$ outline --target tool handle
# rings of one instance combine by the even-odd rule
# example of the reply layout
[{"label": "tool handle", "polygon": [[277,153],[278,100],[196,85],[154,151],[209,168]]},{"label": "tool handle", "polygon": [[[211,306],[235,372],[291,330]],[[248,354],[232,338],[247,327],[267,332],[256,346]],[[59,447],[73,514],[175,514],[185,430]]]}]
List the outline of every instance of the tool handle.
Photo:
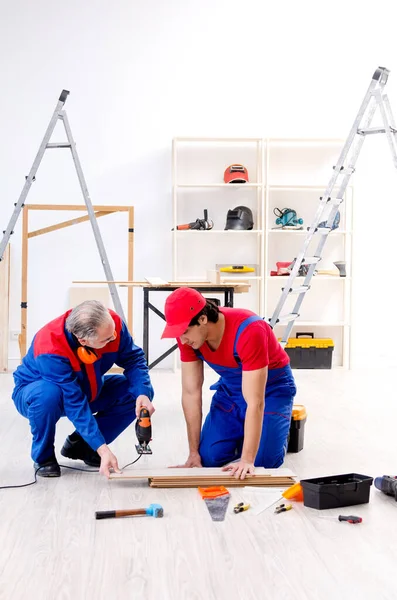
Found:
[{"label": "tool handle", "polygon": [[98,519],[115,518],[116,516],[116,511],[98,511],[96,512],[95,513],[95,518]]},{"label": "tool handle", "polygon": [[147,514],[146,509],[133,509],[127,510],[129,509],[125,510],[120,510],[116,511],[116,517],[134,516],[139,515],[145,515]]},{"label": "tool handle", "polygon": [[129,510],[125,510],[107,511],[99,511],[95,513],[95,519],[116,518],[128,516],[146,515],[146,509],[133,509]]},{"label": "tool handle", "polygon": [[346,521],[353,524],[360,523],[362,522],[362,518],[354,515],[349,515],[347,516],[343,515],[339,515],[338,519],[340,520],[338,521]]},{"label": "tool handle", "polygon": [[184,224],[180,225],[177,225],[177,230],[187,230],[191,229],[192,224]]},{"label": "tool handle", "polygon": [[142,407],[139,414],[139,419],[148,418],[150,418],[149,410],[145,407]]}]

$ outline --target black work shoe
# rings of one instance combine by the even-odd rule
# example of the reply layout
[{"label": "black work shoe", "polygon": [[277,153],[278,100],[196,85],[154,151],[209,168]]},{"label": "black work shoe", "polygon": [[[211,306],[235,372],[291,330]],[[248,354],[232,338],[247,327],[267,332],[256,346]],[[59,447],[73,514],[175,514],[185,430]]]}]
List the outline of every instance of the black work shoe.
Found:
[{"label": "black work shoe", "polygon": [[62,456],[75,460],[82,460],[88,466],[99,468],[101,460],[97,452],[92,449],[77,432],[75,432],[67,437],[61,451]]},{"label": "black work shoe", "polygon": [[60,467],[55,457],[50,459],[42,463],[34,462],[34,469],[37,470],[37,475],[43,477],[61,477],[61,472]]}]

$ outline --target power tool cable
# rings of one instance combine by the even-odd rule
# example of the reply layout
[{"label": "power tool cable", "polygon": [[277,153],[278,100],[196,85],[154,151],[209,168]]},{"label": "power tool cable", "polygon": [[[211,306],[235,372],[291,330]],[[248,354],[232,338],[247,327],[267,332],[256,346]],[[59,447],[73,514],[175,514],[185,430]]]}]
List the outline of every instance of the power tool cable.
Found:
[{"label": "power tool cable", "polygon": [[[27,487],[37,483],[37,474],[39,470],[44,467],[38,467],[34,473],[34,480],[28,483],[17,485],[4,486],[0,486],[0,490],[7,489],[13,489]],[[72,470],[80,471],[88,473],[98,473],[100,469],[89,469],[74,467],[67,465],[60,464],[59,467],[66,468]],[[126,468],[136,463],[142,456],[142,454],[140,454],[137,459],[133,461],[121,468],[122,472]]]}]

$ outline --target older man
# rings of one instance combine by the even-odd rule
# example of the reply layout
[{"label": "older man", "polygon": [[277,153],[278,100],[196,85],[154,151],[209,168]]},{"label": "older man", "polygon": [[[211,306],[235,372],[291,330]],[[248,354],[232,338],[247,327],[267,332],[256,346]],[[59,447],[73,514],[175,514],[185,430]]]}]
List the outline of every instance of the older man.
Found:
[{"label": "older man", "polygon": [[[102,474],[109,476],[111,468],[119,473],[117,460],[108,445],[126,429],[145,406],[152,415],[154,408],[151,403],[153,391],[143,350],[135,345],[126,325],[117,314],[97,301],[93,300],[81,304],[45,325],[35,336],[28,352],[14,374],[15,387],[12,396],[18,412],[29,420],[33,438],[31,455],[39,475],[46,477],[58,477],[62,474],[54,452],[54,439],[57,420],[66,415],[77,430],[68,436],[61,450],[62,455],[72,459],[83,460],[88,466],[99,467]],[[115,364],[125,369],[123,375],[104,375]]]}]

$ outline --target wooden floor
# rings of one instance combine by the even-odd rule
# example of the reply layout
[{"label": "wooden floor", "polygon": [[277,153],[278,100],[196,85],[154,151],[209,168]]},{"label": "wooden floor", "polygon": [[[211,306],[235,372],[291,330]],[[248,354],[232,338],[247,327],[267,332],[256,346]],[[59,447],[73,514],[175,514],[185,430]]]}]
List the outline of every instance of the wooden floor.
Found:
[{"label": "wooden floor", "polygon": [[[0,600],[276,600],[397,599],[397,589],[394,578],[397,562],[397,503],[372,487],[370,504],[343,509],[319,512],[296,504],[290,512],[277,515],[270,509],[256,516],[253,510],[235,516],[232,506],[242,500],[258,503],[245,489],[233,489],[226,520],[220,523],[212,522],[206,507],[196,490],[149,489],[144,483],[109,481],[97,475],[64,470],[60,479],[39,481],[37,485],[22,489],[0,491]],[[397,394],[393,374],[389,372],[349,372],[333,371],[296,371],[298,401],[306,405],[308,412],[304,450],[298,454],[289,454],[284,465],[295,471],[300,478],[354,472],[372,476],[397,473]],[[157,410],[153,419],[154,436],[152,457],[144,457],[138,465],[160,467],[183,462],[187,454],[183,418],[179,406],[180,391],[178,374],[153,372]],[[0,485],[23,483],[32,479],[29,423],[17,414],[11,399],[12,375],[0,375]],[[164,519],[136,518],[99,521],[94,520],[94,511],[143,507],[157,502],[164,507]],[[135,458],[135,433],[132,427],[112,445],[122,466]],[[341,514],[362,515],[363,524],[352,525],[321,517]],[[56,446],[57,452],[73,426],[64,418],[58,425]],[[214,378],[206,374],[206,385]]]}]

